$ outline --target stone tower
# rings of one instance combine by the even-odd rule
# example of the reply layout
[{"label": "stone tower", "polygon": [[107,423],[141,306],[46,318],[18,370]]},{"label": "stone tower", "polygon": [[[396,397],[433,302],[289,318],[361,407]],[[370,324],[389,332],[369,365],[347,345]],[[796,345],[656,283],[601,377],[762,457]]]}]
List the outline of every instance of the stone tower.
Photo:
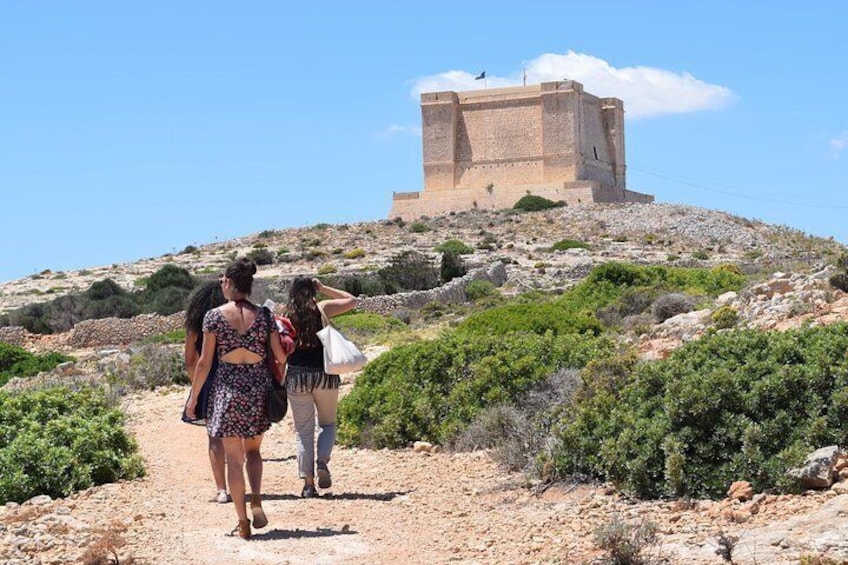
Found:
[{"label": "stone tower", "polygon": [[459,92],[448,91],[421,94],[423,147],[424,191],[418,192],[394,193],[390,217],[412,218],[474,208],[493,209],[509,208],[524,195],[533,194],[570,205],[593,202],[653,202],[652,196],[626,190],[623,102],[615,98],[600,98],[584,92],[582,85],[574,81],[559,81],[530,86]]}]

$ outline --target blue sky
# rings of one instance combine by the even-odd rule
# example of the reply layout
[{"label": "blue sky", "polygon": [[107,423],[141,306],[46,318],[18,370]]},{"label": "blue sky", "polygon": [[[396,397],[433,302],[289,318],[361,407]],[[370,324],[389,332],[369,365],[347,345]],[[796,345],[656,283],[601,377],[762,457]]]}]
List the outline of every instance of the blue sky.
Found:
[{"label": "blue sky", "polygon": [[848,243],[846,184],[848,169],[848,2],[538,2],[502,3],[300,2],[39,2],[0,0],[0,182],[4,257],[0,267],[0,281],[50,269],[56,271],[126,262],[269,229],[386,218],[393,192],[422,189],[419,92],[433,88],[480,88],[473,76],[486,70],[488,87],[519,83],[526,68],[529,83],[573,77],[595,95],[621,97],[625,103],[628,189],[655,194],[657,201],[691,204],[782,224]]}]

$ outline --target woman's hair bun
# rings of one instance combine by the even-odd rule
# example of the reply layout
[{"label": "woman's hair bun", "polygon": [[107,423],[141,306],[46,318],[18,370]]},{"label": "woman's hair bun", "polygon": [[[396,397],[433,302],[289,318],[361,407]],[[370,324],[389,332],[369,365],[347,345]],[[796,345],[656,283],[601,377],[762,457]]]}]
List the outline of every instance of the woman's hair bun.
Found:
[{"label": "woman's hair bun", "polygon": [[235,271],[239,274],[252,276],[257,272],[257,268],[256,264],[253,260],[243,257],[238,259],[235,265]]}]

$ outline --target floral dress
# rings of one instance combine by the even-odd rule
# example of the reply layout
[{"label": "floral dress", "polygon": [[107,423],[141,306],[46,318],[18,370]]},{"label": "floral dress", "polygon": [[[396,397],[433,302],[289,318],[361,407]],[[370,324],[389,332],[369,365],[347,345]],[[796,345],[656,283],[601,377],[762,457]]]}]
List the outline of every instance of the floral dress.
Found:
[{"label": "floral dress", "polygon": [[[266,413],[267,395],[271,385],[271,375],[264,360],[266,353],[265,346],[269,330],[269,316],[265,315],[266,310],[257,308],[254,322],[244,334],[240,334],[226,319],[220,310],[216,308],[207,312],[203,321],[203,331],[214,333],[216,337],[216,355],[220,361],[210,396],[207,420],[207,432],[210,437],[236,437],[249,438],[265,433],[271,426]],[[232,364],[220,360],[225,354],[240,348],[244,348],[263,357],[263,361],[251,364]]]}]

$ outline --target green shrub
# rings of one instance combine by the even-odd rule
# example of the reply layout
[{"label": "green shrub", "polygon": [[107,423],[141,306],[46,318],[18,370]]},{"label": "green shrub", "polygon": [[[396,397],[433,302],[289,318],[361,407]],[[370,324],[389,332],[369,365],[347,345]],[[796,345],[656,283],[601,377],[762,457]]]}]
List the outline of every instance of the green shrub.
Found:
[{"label": "green shrub", "polygon": [[581,241],[570,239],[563,239],[553,244],[551,249],[560,251],[569,249],[573,249],[577,248],[582,249],[588,249],[591,247],[586,243]]},{"label": "green shrub", "polygon": [[337,272],[338,270],[336,266],[331,264],[325,264],[320,267],[317,271],[317,275],[321,276]]},{"label": "green shrub", "polygon": [[31,358],[33,355],[23,348],[18,346],[3,342],[0,342],[0,372],[6,372],[18,363]]},{"label": "green shrub", "polygon": [[711,315],[711,320],[717,329],[728,329],[734,327],[738,324],[739,318],[737,310],[729,306],[725,305],[714,311]]},{"label": "green shrub", "polygon": [[397,317],[368,312],[357,312],[335,317],[332,322],[349,339],[360,345],[390,340],[398,334],[405,334],[409,332],[407,325]]},{"label": "green shrub", "polygon": [[470,254],[474,252],[473,248],[458,239],[450,239],[436,246],[435,251],[443,253],[448,252],[452,252],[461,255]]},{"label": "green shrub", "polygon": [[709,258],[708,254],[705,251],[699,250],[692,253],[692,257],[696,259],[703,260],[708,260]]},{"label": "green shrub", "polygon": [[438,286],[439,278],[435,268],[426,256],[416,251],[406,250],[392,257],[389,265],[379,270],[378,275],[385,285],[386,293],[391,294],[399,292],[414,290],[426,290]]},{"label": "green shrub", "polygon": [[491,296],[495,293],[495,285],[489,281],[483,280],[473,280],[468,283],[465,288],[465,292],[466,296],[469,300],[474,301]]},{"label": "green shrub", "polygon": [[829,283],[831,287],[840,290],[844,292],[848,292],[848,273],[839,273],[832,275],[829,279]]},{"label": "green shrub", "polygon": [[671,293],[660,297],[655,301],[652,307],[652,312],[657,322],[661,323],[672,317],[681,314],[690,312],[694,309],[696,302],[694,298],[684,293]]},{"label": "green shrub", "polygon": [[[459,450],[476,450],[482,448],[490,449],[493,459],[511,471],[534,472],[533,467],[541,454],[548,454],[555,441],[551,434],[552,425],[563,408],[572,404],[580,381],[578,369],[559,369],[535,384],[512,405],[499,404],[489,406],[480,410],[471,423],[450,447]],[[536,469],[544,480],[544,469]]]},{"label": "green shrub", "polygon": [[409,226],[409,231],[413,233],[424,233],[432,230],[430,227],[424,223],[419,221],[413,221]]},{"label": "green shrub", "polygon": [[183,344],[185,341],[186,333],[185,329],[179,329],[151,336],[142,340],[142,344]]},{"label": "green shrub", "polygon": [[143,476],[144,470],[135,442],[123,427],[124,418],[120,410],[108,407],[101,389],[86,389],[76,392],[65,388],[53,388],[45,390],[12,395],[0,391],[0,503],[11,501],[20,503],[37,495],[45,494],[55,498],[68,496],[74,492],[97,485]]},{"label": "green shrub", "polygon": [[457,326],[456,331],[463,334],[486,335],[502,335],[514,333],[533,333],[541,335],[551,331],[555,335],[576,334],[585,333],[595,335],[601,334],[602,326],[595,317],[584,314],[567,313],[557,302],[526,304],[514,303],[489,309],[469,316]]},{"label": "green shrub", "polygon": [[848,411],[848,324],[835,325],[782,332],[743,330],[712,334],[685,345],[660,362],[624,363],[619,370],[601,371],[587,367],[577,403],[559,420],[557,436],[561,447],[551,464],[561,476],[581,472],[601,480],[612,480],[624,489],[645,496],[722,497],[733,480],[749,480],[756,490],[795,488],[784,473],[808,453],[821,445],[846,445],[848,433],[844,424]]},{"label": "green shrub", "polygon": [[9,313],[8,323],[22,326],[34,333],[49,333],[67,331],[80,321],[110,317],[129,318],[145,312],[152,312],[168,315],[182,310],[185,298],[198,281],[185,270],[171,263],[158,270],[145,280],[139,279],[143,290],[129,293],[109,278],[94,282],[85,292],[68,294],[45,303],[26,306]]},{"label": "green shrub", "polygon": [[561,201],[555,202],[546,198],[534,195],[526,195],[520,199],[511,207],[515,210],[519,210],[524,212],[539,211],[565,206],[565,203]]},{"label": "green shrub", "polygon": [[327,277],[326,283],[330,286],[342,289],[356,296],[377,296],[387,294],[386,284],[380,276],[374,273],[361,273],[357,274],[349,274],[338,276],[333,276]]},{"label": "green shrub", "polygon": [[16,345],[0,342],[0,386],[5,385],[12,377],[30,377],[42,372],[50,371],[61,363],[74,360],[73,358],[57,352],[50,352],[43,354],[35,355]]},{"label": "green shrub", "polygon": [[266,248],[256,248],[250,250],[246,255],[247,258],[253,261],[258,265],[269,265],[274,263],[274,253]]},{"label": "green shrub", "polygon": [[594,538],[596,545],[607,552],[607,562],[613,565],[648,565],[652,561],[642,554],[646,549],[656,543],[658,527],[655,523],[643,519],[635,524],[627,523],[618,516],[614,516],[610,521],[596,528]]},{"label": "green shrub", "polygon": [[343,443],[377,447],[400,447],[415,439],[445,443],[458,436],[484,407],[511,403],[526,393],[531,386],[560,368],[582,366],[592,358],[609,354],[613,345],[606,340],[584,336],[518,335],[470,336],[448,335],[436,340],[396,347],[371,362],[357,379],[353,391],[342,400],[339,410],[339,437]]},{"label": "green shrub", "polygon": [[355,259],[363,257],[366,255],[365,251],[361,248],[357,247],[346,252],[344,252],[344,257],[348,259]]},{"label": "green shrub", "polygon": [[103,280],[94,282],[85,293],[85,297],[92,301],[103,300],[116,296],[126,295],[126,293],[116,282],[109,278]]},{"label": "green shrub", "polygon": [[467,270],[461,256],[457,253],[452,251],[443,251],[440,266],[440,280],[442,284],[444,284],[456,278],[464,276],[466,274]]},{"label": "green shrub", "polygon": [[171,287],[181,288],[189,291],[195,287],[197,282],[187,270],[172,264],[167,264],[150,276],[146,289],[150,292],[154,292]]}]

